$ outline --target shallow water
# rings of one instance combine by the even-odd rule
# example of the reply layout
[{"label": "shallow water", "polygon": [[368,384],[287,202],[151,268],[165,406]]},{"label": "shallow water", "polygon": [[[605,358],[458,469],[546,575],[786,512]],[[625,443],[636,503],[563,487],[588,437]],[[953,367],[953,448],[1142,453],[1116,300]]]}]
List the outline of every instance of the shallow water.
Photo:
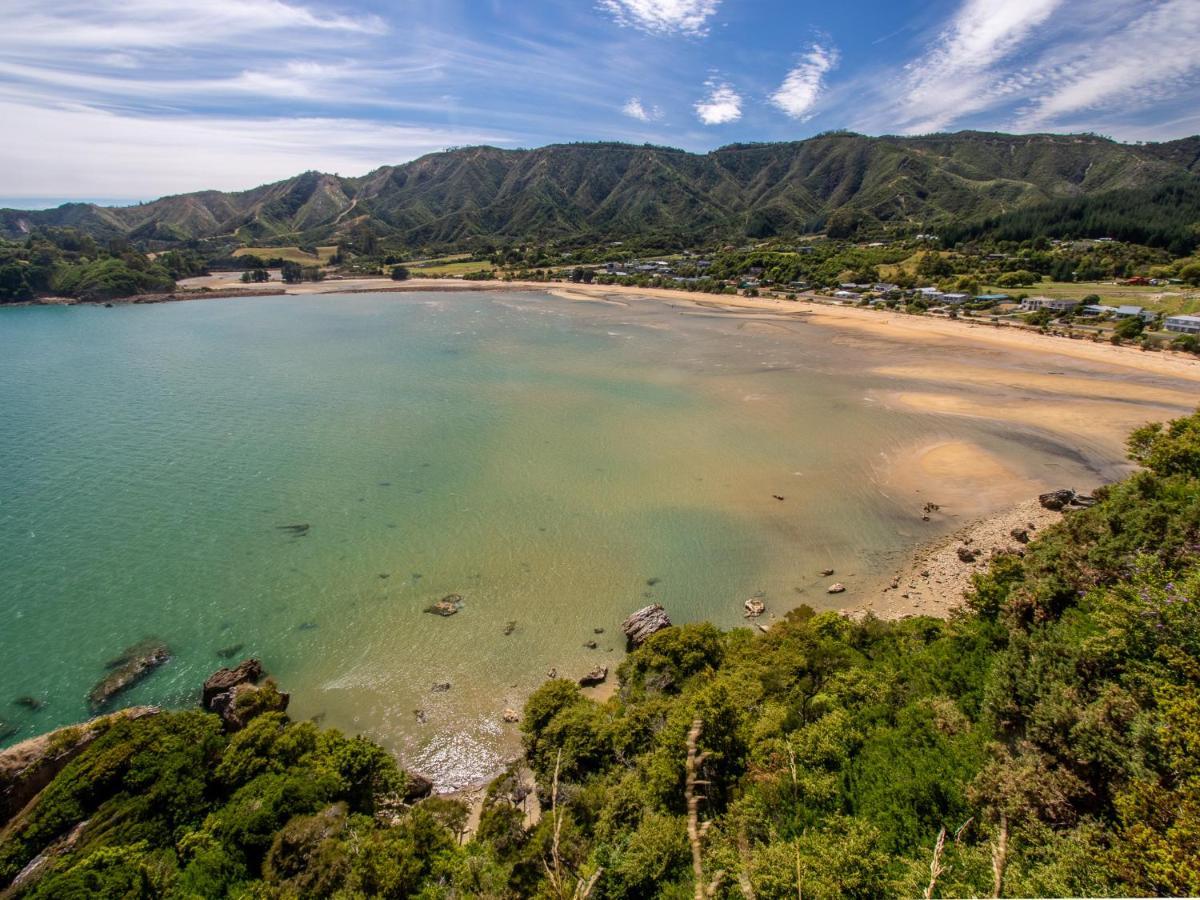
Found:
[{"label": "shallow water", "polygon": [[[169,642],[174,658],[121,701],[188,706],[224,650],[259,657],[293,695],[292,714],[374,736],[447,789],[481,780],[516,746],[516,728],[501,721],[553,669],[572,678],[621,658],[620,620],[634,608],[661,601],[677,622],[705,619],[738,626],[745,598],[761,595],[774,615],[802,602],[832,607],[820,569],[836,568],[850,604],[917,544],[954,524],[922,523],[917,503],[880,488],[887,461],[930,439],[964,440],[983,446],[1019,470],[1093,481],[1106,460],[1071,453],[1052,440],[975,420],[898,411],[878,399],[897,383],[871,374],[872,366],[902,362],[894,349],[835,346],[828,331],[788,322],[685,313],[660,302],[578,303],[530,293],[327,295],[104,308],[0,309],[0,719],[17,729],[4,743],[85,717],[87,692],[119,650],[151,634]],[[449,592],[463,595],[463,611],[446,619],[422,611]],[[45,701],[37,712],[12,704],[22,694]],[[308,524],[303,536],[280,528]]]}]

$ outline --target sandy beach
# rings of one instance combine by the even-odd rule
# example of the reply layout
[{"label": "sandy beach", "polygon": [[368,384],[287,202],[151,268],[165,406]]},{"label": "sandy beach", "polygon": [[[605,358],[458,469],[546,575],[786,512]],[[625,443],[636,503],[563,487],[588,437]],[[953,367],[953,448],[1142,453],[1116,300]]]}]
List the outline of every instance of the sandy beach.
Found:
[{"label": "sandy beach", "polygon": [[[400,283],[378,278],[354,278],[286,286],[288,294],[364,292],[540,291],[569,301],[626,305],[645,299],[666,303],[682,315],[727,316],[744,319],[743,328],[810,327],[828,330],[830,343],[844,348],[850,364],[863,349],[885,350],[893,362],[871,370],[895,386],[867,399],[914,413],[985,420],[1028,441],[1051,440],[1090,459],[1121,460],[1127,432],[1147,422],[1177,416],[1193,410],[1200,399],[1200,359],[1046,335],[1020,329],[818,303],[602,285],[412,279]],[[874,478],[877,489],[917,509],[933,502],[930,521],[953,529],[947,536],[928,543],[896,572],[857,580],[847,607],[890,617],[915,614],[944,615],[961,604],[972,573],[984,567],[992,551],[1013,545],[1012,529],[1040,530],[1061,516],[1040,508],[1034,497],[1050,487],[1071,487],[1085,492],[1128,471],[1118,463],[1098,470],[1093,484],[1056,484],[1052,472],[1027,470],[970,442],[932,439],[880,459]],[[183,282],[178,297],[234,288],[235,272]],[[957,552],[964,540],[981,551],[978,561],[964,565]],[[281,286],[270,282],[259,289],[277,293]]]}]

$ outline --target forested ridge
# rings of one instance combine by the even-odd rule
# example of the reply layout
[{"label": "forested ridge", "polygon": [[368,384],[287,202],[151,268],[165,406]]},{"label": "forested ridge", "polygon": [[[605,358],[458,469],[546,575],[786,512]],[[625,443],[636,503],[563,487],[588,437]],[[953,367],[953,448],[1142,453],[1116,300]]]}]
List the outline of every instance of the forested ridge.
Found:
[{"label": "forested ridge", "polygon": [[[1195,895],[1200,885],[1200,413],[1133,433],[1128,446],[1139,472],[1098,492],[1096,506],[1071,512],[1017,553],[994,557],[962,612],[950,619],[858,620],[801,606],[764,634],[697,623],[661,630],[621,663],[617,695],[602,704],[586,698],[572,681],[549,680],[530,697],[521,720],[526,756],[490,786],[476,833],[464,839],[466,808],[444,797],[412,801],[407,776],[371,742],[265,711],[231,735],[214,715],[196,710],[117,722],[87,748],[0,831],[0,884],[6,884],[49,847],[46,864],[16,892],[24,896],[467,897],[756,897]],[[541,818],[528,823],[525,768],[534,774]]]},{"label": "forested ridge", "polygon": [[[935,230],[952,223],[975,223],[1029,207],[1104,195],[1139,199],[1166,182],[1195,184],[1200,137],[1146,145],[1122,144],[1096,135],[1010,134],[967,132],[910,137],[830,133],[795,142],[729,145],[702,155],[666,147],[612,143],[557,144],[526,151],[479,147],[456,148],[354,177],[310,171],[285,180],[238,192],[200,191],[119,208],[76,202],[45,211],[0,210],[0,237],[18,241],[44,227],[73,227],[102,242],[118,237],[150,251],[200,246],[211,252],[240,246],[338,243],[366,225],[390,248],[478,248],[483,245],[557,241],[580,245],[631,239],[667,246],[823,232],[837,238]],[[1183,193],[1146,201],[1121,200],[1123,222],[1150,228],[1168,206],[1171,217],[1192,226],[1200,221],[1195,195]],[[1190,243],[1176,255],[1191,252],[1197,235],[1186,231]],[[1070,237],[1103,236],[1071,232]]]}]

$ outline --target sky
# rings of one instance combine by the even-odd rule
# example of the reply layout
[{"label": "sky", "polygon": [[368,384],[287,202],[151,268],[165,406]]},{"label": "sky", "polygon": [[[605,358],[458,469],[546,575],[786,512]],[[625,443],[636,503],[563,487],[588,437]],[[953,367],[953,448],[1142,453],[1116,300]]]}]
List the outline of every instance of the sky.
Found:
[{"label": "sky", "polygon": [[1170,139],[1200,132],[1200,0],[589,0],[38,0],[0,0],[4,31],[0,62],[0,205],[34,208],[69,200],[128,202],[202,189],[242,190],[312,169],[352,176],[452,146],[534,147],[556,142],[610,140],[666,145],[701,152],[734,142],[795,140],[838,128],[869,134],[916,134],[972,128],[1018,132],[1097,132],[1125,141]]}]

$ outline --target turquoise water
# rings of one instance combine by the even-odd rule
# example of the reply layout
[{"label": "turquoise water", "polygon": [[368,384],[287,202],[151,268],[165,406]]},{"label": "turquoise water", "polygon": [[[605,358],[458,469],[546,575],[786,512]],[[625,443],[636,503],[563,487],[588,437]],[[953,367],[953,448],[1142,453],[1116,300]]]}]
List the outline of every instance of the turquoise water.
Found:
[{"label": "turquoise water", "polygon": [[[373,735],[447,789],[480,780],[515,746],[516,730],[500,719],[553,669],[573,677],[620,660],[619,622],[628,612],[656,599],[676,618],[739,625],[744,598],[760,593],[774,614],[801,602],[828,604],[820,569],[834,566],[851,591],[931,534],[911,504],[903,505],[878,488],[879,460],[935,436],[974,440],[1007,457],[1082,469],[1049,445],[1034,449],[984,423],[894,411],[872,399],[871,350],[848,354],[802,326],[683,314],[661,303],[574,303],[535,293],[285,296],[106,308],[0,309],[0,681],[0,715],[14,740],[87,716],[85,695],[120,649],[151,635],[167,641],[174,658],[120,701],[187,706],[226,648],[259,657],[293,695],[293,714]],[[463,612],[445,620],[422,611],[448,592],[464,596]],[[45,701],[36,712],[11,702],[23,694]],[[309,524],[302,538],[279,528]]]}]

